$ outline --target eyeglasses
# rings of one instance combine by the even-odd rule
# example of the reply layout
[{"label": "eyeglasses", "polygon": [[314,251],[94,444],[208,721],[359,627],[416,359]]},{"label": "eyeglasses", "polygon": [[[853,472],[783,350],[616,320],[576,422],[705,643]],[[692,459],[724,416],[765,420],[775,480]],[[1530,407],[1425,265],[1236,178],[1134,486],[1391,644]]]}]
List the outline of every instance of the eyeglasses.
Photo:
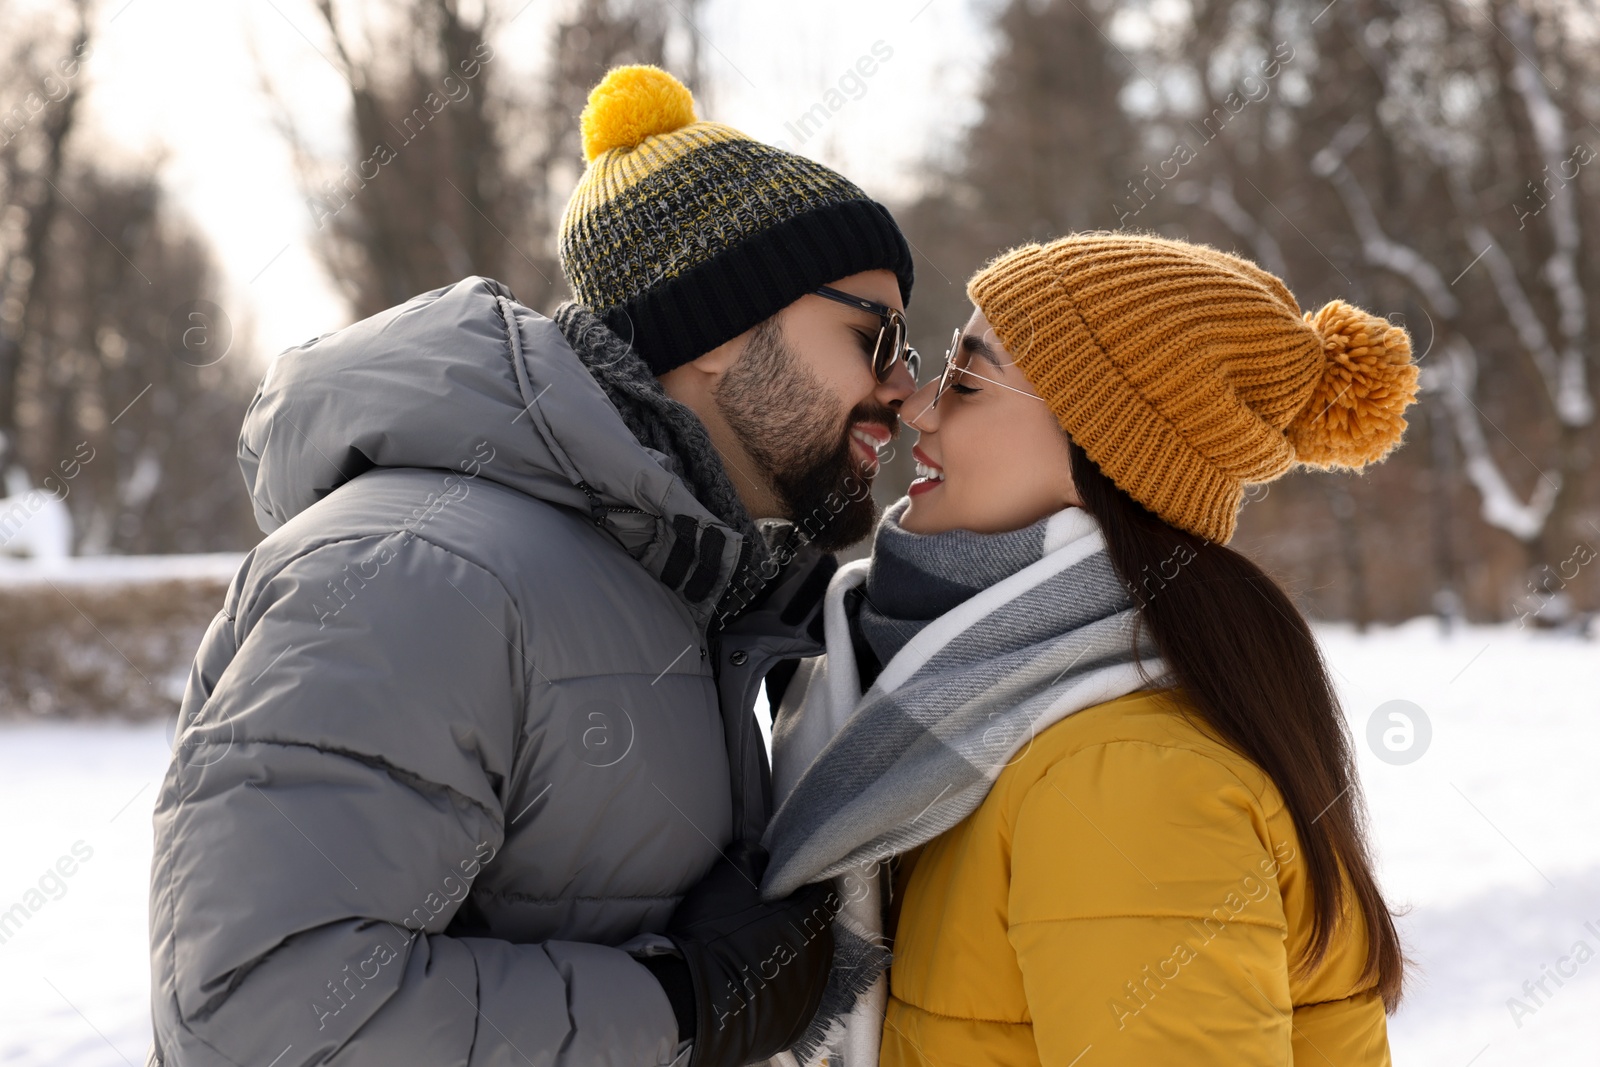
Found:
[{"label": "eyeglasses", "polygon": [[946,390],[956,383],[958,377],[964,374],[998,387],[1041,401],[1044,399],[1035,393],[1022,390],[976,373],[968,367],[957,365],[955,358],[960,345],[963,328],[958,326],[953,333],[936,390],[927,410],[933,409]]},{"label": "eyeglasses", "polygon": [[921,362],[919,353],[909,345],[905,316],[901,310],[825,286],[813,290],[815,294],[875,315],[881,320],[870,361],[875,379],[880,383],[886,383],[898,362],[903,360],[914,381],[918,377]]}]

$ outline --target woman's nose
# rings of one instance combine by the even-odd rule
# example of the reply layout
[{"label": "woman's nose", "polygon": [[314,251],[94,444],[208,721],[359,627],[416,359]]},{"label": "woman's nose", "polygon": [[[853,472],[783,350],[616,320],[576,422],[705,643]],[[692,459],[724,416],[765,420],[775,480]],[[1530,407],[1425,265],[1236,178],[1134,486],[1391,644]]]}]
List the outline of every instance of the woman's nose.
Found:
[{"label": "woman's nose", "polygon": [[920,387],[906,399],[900,410],[900,416],[903,423],[921,432],[930,432],[936,430],[938,426],[937,410],[933,405],[933,399],[937,391],[937,381],[931,381]]}]

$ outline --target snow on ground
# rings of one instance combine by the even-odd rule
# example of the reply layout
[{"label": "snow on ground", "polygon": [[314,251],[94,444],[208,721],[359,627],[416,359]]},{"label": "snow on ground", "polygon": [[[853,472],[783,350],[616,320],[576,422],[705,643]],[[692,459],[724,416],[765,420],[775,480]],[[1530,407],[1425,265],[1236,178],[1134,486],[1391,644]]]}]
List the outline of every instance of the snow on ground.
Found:
[{"label": "snow on ground", "polygon": [[[1390,1024],[1395,1063],[1445,1067],[1600,1063],[1600,804],[1593,787],[1600,770],[1600,645],[1578,638],[1504,627],[1471,627],[1443,640],[1432,620],[1421,620],[1360,638],[1344,628],[1322,628],[1321,635],[1356,736],[1363,780],[1372,812],[1383,885],[1393,903],[1412,906],[1401,928],[1419,970],[1407,1002]],[[1380,760],[1365,740],[1369,717],[1391,699],[1413,701],[1432,722],[1432,743],[1416,762],[1397,766]]]},{"label": "snow on ground", "polygon": [[224,582],[230,581],[245,558],[242,553],[221,552],[211,553],[128,556],[113,555],[27,559],[0,556],[0,586],[23,586],[51,582],[59,586],[111,585],[168,580],[210,578]]},{"label": "snow on ground", "polygon": [[141,1067],[150,1036],[147,931],[147,890],[154,797],[169,757],[169,726],[158,722],[134,726],[107,723],[0,725],[0,809],[10,813],[0,860],[0,918],[18,903],[32,913],[20,927],[0,931],[0,1064],[58,1067]]},{"label": "snow on ground", "polygon": [[[1411,907],[1401,926],[1418,969],[1406,1006],[1389,1024],[1395,1063],[1431,1067],[1595,1064],[1600,1015],[1600,805],[1591,788],[1600,767],[1600,645],[1567,636],[1474,626],[1442,638],[1435,623],[1423,620],[1361,636],[1339,627],[1322,627],[1322,638],[1349,710],[1374,821],[1383,881],[1393,901]],[[19,901],[41,905],[0,944],[0,1066],[139,1067],[149,1037],[146,899],[152,802],[168,758],[170,725],[95,724],[0,725],[0,802],[13,816],[0,857],[0,914]],[[1410,701],[1431,725],[1431,739],[1419,758],[1403,765],[1384,761],[1366,743],[1368,720],[1379,707],[1397,700]],[[65,856],[70,876],[49,874]]]}]

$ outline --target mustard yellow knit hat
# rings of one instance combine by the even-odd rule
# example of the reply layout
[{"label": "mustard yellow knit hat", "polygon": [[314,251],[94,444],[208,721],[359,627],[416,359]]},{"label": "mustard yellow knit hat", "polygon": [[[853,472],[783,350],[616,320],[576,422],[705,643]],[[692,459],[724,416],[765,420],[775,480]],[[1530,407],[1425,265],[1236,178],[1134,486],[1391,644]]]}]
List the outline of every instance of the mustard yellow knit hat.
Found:
[{"label": "mustard yellow knit hat", "polygon": [[1094,232],[1013,248],[973,275],[966,289],[1034,389],[1046,400],[1064,430],[1114,483],[1168,523],[1220,544],[1233,537],[1244,485],[1274,480],[1298,464],[1356,469],[1382,459],[1399,443],[1406,425],[1403,413],[1416,397],[1417,375],[1406,330],[1337,299],[1305,315],[1281,279],[1247,261],[1209,247],[1147,235]]}]

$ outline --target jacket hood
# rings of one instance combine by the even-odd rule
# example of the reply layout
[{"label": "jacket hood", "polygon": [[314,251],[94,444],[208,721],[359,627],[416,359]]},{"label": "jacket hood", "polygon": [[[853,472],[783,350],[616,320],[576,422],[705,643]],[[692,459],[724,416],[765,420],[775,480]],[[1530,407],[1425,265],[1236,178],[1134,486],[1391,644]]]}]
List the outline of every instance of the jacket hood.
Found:
[{"label": "jacket hood", "polygon": [[553,321],[519,304],[503,284],[485,277],[469,277],[284,352],[275,358],[247,412],[240,437],[239,460],[261,530],[269,533],[358,475],[376,468],[434,468],[488,480],[589,516],[646,568],[678,591],[702,624],[709,618],[737,565],[743,536],[707,510],[671,468],[668,456],[640,444]]}]

